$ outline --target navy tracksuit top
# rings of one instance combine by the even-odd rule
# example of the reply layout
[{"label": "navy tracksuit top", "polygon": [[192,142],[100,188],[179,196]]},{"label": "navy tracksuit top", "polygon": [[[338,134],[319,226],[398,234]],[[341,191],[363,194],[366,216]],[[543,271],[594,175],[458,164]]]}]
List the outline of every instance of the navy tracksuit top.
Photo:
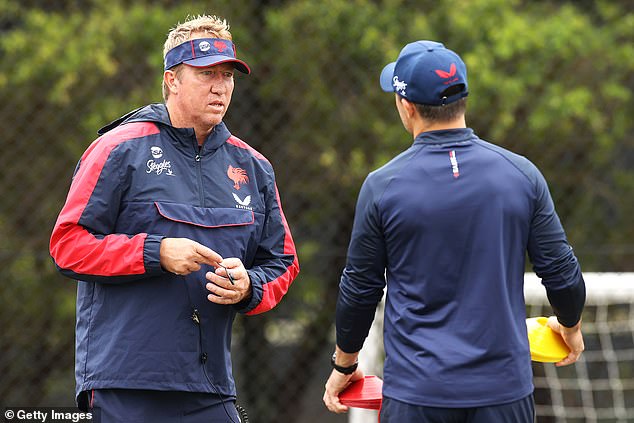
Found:
[{"label": "navy tracksuit top", "polygon": [[346,352],[360,351],[368,331],[377,305],[387,284],[384,332],[386,358],[384,366],[384,395],[410,404],[441,407],[473,407],[500,404],[526,397],[533,389],[523,290],[526,252],[547,290],[560,321],[570,327],[579,319],[585,296],[585,287],[579,266],[556,214],[546,182],[536,167],[525,158],[479,139],[470,128],[424,132],[418,136],[411,147],[368,176],[360,190],[346,266],[341,279],[337,313],[337,344]]},{"label": "navy tracksuit top", "polygon": [[[114,388],[207,392],[230,396],[236,395],[230,359],[231,328],[236,313],[257,314],[270,310],[282,299],[299,270],[295,247],[282,210],[271,164],[261,154],[231,134],[223,123],[217,124],[200,149],[192,128],[172,128],[165,104],[152,104],[128,114],[100,131],[101,135],[84,153],[76,169],[66,203],[59,216],[51,237],[50,250],[56,265],[64,275],[78,280],[76,340],[76,371],[77,393],[91,389]],[[218,305],[207,300],[205,273],[214,269],[205,264],[200,271],[182,277],[165,271],[160,266],[160,242],[165,237],[190,238],[214,250],[224,258],[237,257],[244,263],[252,284],[252,298],[236,305]]]}]

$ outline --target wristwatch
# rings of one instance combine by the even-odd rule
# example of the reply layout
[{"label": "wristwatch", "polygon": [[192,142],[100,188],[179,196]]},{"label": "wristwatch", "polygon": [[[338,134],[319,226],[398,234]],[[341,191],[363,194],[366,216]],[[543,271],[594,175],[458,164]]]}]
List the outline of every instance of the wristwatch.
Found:
[{"label": "wristwatch", "polygon": [[346,367],[340,366],[335,363],[336,356],[336,352],[334,352],[331,358],[331,364],[334,369],[343,374],[348,375],[352,374],[357,368],[358,366],[358,361],[353,364],[350,366]]}]

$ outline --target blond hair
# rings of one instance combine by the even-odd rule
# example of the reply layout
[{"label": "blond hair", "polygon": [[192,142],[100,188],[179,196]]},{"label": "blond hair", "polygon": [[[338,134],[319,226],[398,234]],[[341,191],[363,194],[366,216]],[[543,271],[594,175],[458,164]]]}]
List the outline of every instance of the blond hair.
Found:
[{"label": "blond hair", "polygon": [[[182,23],[178,23],[175,27],[171,29],[164,44],[163,57],[165,59],[166,54],[175,47],[185,42],[202,35],[211,38],[216,38],[232,40],[232,36],[229,30],[229,26],[226,20],[214,15],[200,15],[196,17],[188,17],[186,21]],[[164,100],[166,101],[169,95],[169,91],[164,81],[163,83],[162,90]],[[171,69],[175,72],[177,79],[182,65],[178,65]]]}]

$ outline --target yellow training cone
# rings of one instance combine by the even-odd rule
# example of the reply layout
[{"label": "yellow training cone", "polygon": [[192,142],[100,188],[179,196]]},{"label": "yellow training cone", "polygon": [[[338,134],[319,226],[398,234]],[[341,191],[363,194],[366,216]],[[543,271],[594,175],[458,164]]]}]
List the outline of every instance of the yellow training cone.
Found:
[{"label": "yellow training cone", "polygon": [[531,360],[541,362],[558,362],[567,356],[570,351],[559,334],[553,331],[547,324],[548,318],[544,317],[537,317],[533,318],[527,318],[526,321],[530,350]]}]

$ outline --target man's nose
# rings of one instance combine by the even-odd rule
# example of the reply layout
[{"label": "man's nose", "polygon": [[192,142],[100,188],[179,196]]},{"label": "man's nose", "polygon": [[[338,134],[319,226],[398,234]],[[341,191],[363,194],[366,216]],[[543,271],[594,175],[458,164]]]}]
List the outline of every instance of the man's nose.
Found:
[{"label": "man's nose", "polygon": [[226,91],[226,86],[222,79],[217,77],[212,82],[211,86],[211,90],[213,93],[220,94],[224,94]]}]

